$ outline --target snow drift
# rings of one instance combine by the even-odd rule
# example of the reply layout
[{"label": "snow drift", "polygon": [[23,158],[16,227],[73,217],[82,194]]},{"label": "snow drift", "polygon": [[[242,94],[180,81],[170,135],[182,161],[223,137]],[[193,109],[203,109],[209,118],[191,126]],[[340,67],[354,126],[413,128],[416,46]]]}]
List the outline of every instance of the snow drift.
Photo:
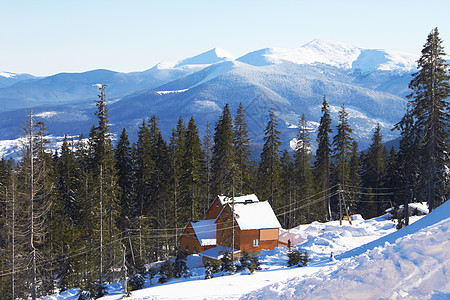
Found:
[{"label": "snow drift", "polygon": [[341,255],[342,260],[337,262],[333,272],[320,271],[306,278],[302,277],[295,278],[268,286],[258,291],[246,295],[242,299],[272,299],[276,298],[287,299],[404,299],[450,299],[450,293],[450,237],[450,202],[446,202],[432,213],[413,224],[400,230],[357,249],[351,250]]}]

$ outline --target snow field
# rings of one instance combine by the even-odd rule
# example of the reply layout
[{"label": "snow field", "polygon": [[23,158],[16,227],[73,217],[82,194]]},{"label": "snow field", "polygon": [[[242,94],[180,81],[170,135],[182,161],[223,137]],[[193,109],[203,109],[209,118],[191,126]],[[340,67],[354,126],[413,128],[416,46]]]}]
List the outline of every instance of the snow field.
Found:
[{"label": "snow field", "polygon": [[[450,202],[446,202],[441,207],[424,217],[413,217],[409,226],[397,231],[394,224],[387,215],[365,221],[358,215],[354,216],[353,225],[349,225],[347,220],[341,227],[338,221],[323,223],[316,222],[280,232],[281,239],[291,239],[295,247],[308,250],[311,260],[308,267],[287,267],[287,248],[281,247],[267,251],[263,251],[259,257],[262,269],[252,274],[246,271],[230,275],[216,274],[212,279],[204,280],[204,269],[198,256],[190,256],[188,260],[191,276],[187,278],[173,279],[164,284],[156,284],[157,279],[153,279],[151,287],[148,281],[144,289],[132,292],[131,299],[314,299],[450,299],[450,211]],[[110,300],[122,299],[122,285],[114,282],[109,288],[110,295],[102,298]],[[71,290],[61,294],[42,298],[46,300],[75,300],[75,291]],[[334,256],[330,259],[331,251]]]}]

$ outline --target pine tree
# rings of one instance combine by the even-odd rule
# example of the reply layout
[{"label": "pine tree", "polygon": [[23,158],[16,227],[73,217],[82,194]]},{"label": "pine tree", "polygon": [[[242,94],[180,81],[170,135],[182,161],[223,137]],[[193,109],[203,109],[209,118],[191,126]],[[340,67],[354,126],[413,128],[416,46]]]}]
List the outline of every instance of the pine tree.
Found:
[{"label": "pine tree", "polygon": [[265,131],[264,142],[265,142],[261,153],[261,157],[258,169],[258,189],[260,197],[267,198],[272,207],[276,209],[280,206],[281,186],[281,165],[279,157],[280,152],[279,148],[281,144],[280,137],[280,133],[277,128],[279,126],[273,109],[271,109],[269,113],[269,119]]},{"label": "pine tree", "polygon": [[331,151],[330,134],[332,133],[331,126],[331,118],[328,104],[324,95],[322,109],[322,116],[320,120],[317,136],[317,142],[318,146],[314,163],[314,181],[318,193],[323,192],[322,196],[324,197],[322,212],[322,216],[320,220],[324,221],[331,218],[331,204],[328,190],[331,186]]},{"label": "pine tree", "polygon": [[234,123],[234,146],[236,154],[236,172],[235,189],[238,194],[246,194],[251,192],[250,171],[250,139],[248,135],[247,123],[245,117],[245,111],[241,102],[238,107]]},{"label": "pine tree", "polygon": [[448,73],[448,65],[445,58],[446,54],[443,47],[437,27],[431,31],[423,48],[422,55],[418,61],[418,72],[415,73],[409,87],[413,92],[407,97],[411,100],[412,106],[411,115],[414,119],[414,123],[413,127],[414,133],[420,141],[420,152],[419,161],[409,163],[420,163],[420,177],[426,192],[425,198],[431,211],[441,204],[446,198],[445,191],[447,183],[443,180],[443,175],[449,162],[448,151],[449,147],[448,140],[450,117],[448,97],[450,96],[450,76]]},{"label": "pine tree", "polygon": [[233,184],[235,176],[236,162],[236,156],[235,149],[233,145],[234,141],[233,123],[228,103],[226,104],[221,115],[216,123],[215,129],[212,162],[212,187],[213,195],[222,194],[232,194]]}]

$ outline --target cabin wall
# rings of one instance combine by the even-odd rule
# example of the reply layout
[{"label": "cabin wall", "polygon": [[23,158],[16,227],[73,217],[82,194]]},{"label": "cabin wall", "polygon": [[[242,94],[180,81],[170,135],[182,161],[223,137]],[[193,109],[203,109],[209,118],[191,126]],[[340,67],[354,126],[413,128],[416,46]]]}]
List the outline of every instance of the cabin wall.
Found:
[{"label": "cabin wall", "polygon": [[239,243],[240,247],[239,249],[243,252],[259,252],[263,249],[265,250],[269,250],[273,249],[278,246],[278,229],[256,229],[252,230],[239,230],[240,234]]},{"label": "cabin wall", "polygon": [[218,197],[216,197],[216,198],[208,209],[206,213],[206,219],[216,219],[220,213],[223,208],[223,207]]},{"label": "cabin wall", "polygon": [[195,234],[194,230],[190,222],[183,232],[179,239],[180,241],[180,246],[183,251],[189,255],[192,254],[201,252],[211,248],[215,247],[215,245],[207,246],[201,246],[199,241]]}]

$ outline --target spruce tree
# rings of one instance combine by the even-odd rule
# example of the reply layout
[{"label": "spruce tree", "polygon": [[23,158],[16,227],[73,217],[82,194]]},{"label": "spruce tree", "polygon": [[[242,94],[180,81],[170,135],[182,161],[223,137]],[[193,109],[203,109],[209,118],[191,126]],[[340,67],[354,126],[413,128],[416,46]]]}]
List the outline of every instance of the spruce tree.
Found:
[{"label": "spruce tree", "polygon": [[319,194],[324,197],[322,208],[322,215],[320,220],[324,221],[331,218],[331,204],[328,190],[331,186],[331,151],[330,134],[332,133],[331,124],[332,120],[330,115],[329,106],[324,95],[323,99],[322,114],[318,128],[317,139],[317,149],[314,164],[314,180],[317,191],[317,193],[323,192],[323,194]]},{"label": "spruce tree", "polygon": [[[114,156],[112,145],[112,138],[109,132],[109,127],[108,110],[106,104],[105,90],[106,86],[102,84],[99,88],[100,92],[96,101],[97,110],[95,114],[98,120],[98,124],[92,130],[89,137],[91,149],[94,185],[93,193],[97,196],[98,201],[95,209],[98,214],[98,231],[99,239],[98,243],[100,249],[99,254],[99,283],[101,286],[103,279],[104,271],[108,270],[107,274],[110,280],[114,279],[112,271],[118,261],[120,245],[113,241],[114,237],[118,232],[117,224],[120,213],[119,196],[120,198],[120,189],[117,182],[117,172],[115,168],[116,162]],[[106,265],[106,269],[102,268]]]},{"label": "spruce tree", "polygon": [[45,151],[46,137],[43,124],[37,120],[32,110],[24,123],[23,129],[25,138],[21,155],[17,181],[18,200],[16,205],[22,209],[17,211],[17,226],[18,232],[22,232],[17,242],[22,245],[15,250],[22,255],[16,255],[18,259],[18,263],[28,266],[29,276],[20,279],[23,287],[28,287],[31,298],[35,299],[39,296],[45,294],[53,287],[47,285],[50,275],[50,267],[42,265],[42,260],[46,257],[51,257],[51,253],[44,243],[46,234],[48,231],[48,225],[45,221],[49,215],[51,204],[51,199],[49,196],[51,192],[51,184],[49,187],[50,171],[49,159],[51,161],[51,155]]},{"label": "spruce tree", "polygon": [[283,228],[291,228],[295,226],[296,215],[299,211],[294,209],[297,207],[296,196],[297,189],[294,163],[289,152],[286,148],[282,155],[280,160],[281,164],[281,173],[282,195],[282,199],[284,200],[282,204],[283,210],[279,212],[282,213],[283,219]]},{"label": "spruce tree", "polygon": [[[387,152],[385,146],[382,145],[381,126],[378,124],[374,131],[371,144],[368,149],[363,162],[363,172],[362,176],[363,186],[366,188],[370,188],[378,192],[385,188],[386,172],[386,168]],[[374,211],[363,217],[370,218],[383,214],[389,203],[387,198],[383,197],[377,197],[376,199],[378,203],[376,211]]]},{"label": "spruce tree", "polygon": [[202,178],[201,201],[201,205],[200,210],[201,214],[201,218],[204,219],[206,212],[210,205],[213,197],[211,193],[211,185],[212,169],[211,171],[213,141],[209,124],[209,121],[207,121],[205,135],[203,139],[202,148],[202,158],[203,156],[202,165],[202,174],[203,174]]},{"label": "spruce tree", "polygon": [[311,155],[310,156],[311,146],[305,115],[303,114],[299,122],[297,137],[297,142],[295,154],[295,162],[296,182],[298,190],[297,195],[299,203],[306,206],[303,210],[299,212],[300,219],[299,222],[308,223],[316,219],[318,208],[309,203],[311,202],[310,196],[312,195],[312,178]]},{"label": "spruce tree", "polygon": [[415,119],[413,127],[414,133],[420,141],[420,150],[419,161],[411,163],[420,163],[420,174],[421,181],[425,189],[425,198],[431,211],[441,204],[449,195],[445,195],[446,183],[443,175],[449,162],[448,152],[449,146],[448,137],[450,118],[449,106],[448,98],[450,94],[450,77],[448,73],[448,65],[445,58],[446,54],[437,28],[435,28],[429,34],[422,50],[422,55],[418,61],[418,72],[413,74],[413,78],[409,85],[412,92],[408,97],[412,104],[411,116]]},{"label": "spruce tree", "polygon": [[234,140],[233,123],[228,103],[226,104],[221,115],[216,123],[214,137],[214,142],[212,160],[212,187],[213,195],[224,194],[231,195],[235,176],[236,162],[236,155],[234,145],[233,146]]},{"label": "spruce tree", "polygon": [[[170,217],[170,168],[167,168],[170,164],[169,148],[165,140],[163,139],[162,134],[159,128],[159,118],[154,114],[149,121],[149,127],[152,159],[154,163],[154,170],[150,177],[151,193],[151,208],[149,212],[149,216],[153,221],[155,228],[165,228],[169,227]],[[162,254],[169,256],[169,236],[166,231],[163,238],[154,240],[152,253],[156,253],[156,257],[162,257]],[[165,252],[163,254],[162,252],[164,248]]]},{"label": "spruce tree", "polygon": [[337,176],[336,181],[339,183],[344,184],[349,182],[349,171],[348,162],[350,157],[350,153],[352,149],[352,145],[353,139],[351,136],[352,130],[348,122],[348,114],[345,109],[343,104],[339,113],[339,123],[337,126],[337,132],[333,139],[333,153],[332,157],[336,160],[336,172]]},{"label": "spruce tree", "polygon": [[150,131],[144,118],[138,132],[138,139],[136,143],[136,150],[134,151],[133,166],[135,174],[135,198],[134,202],[137,207],[137,213],[135,225],[138,237],[138,243],[137,252],[139,261],[143,261],[148,257],[147,253],[150,246],[147,240],[143,239],[143,235],[145,230],[152,226],[152,221],[149,217],[149,213],[153,210],[152,203],[153,189],[152,182],[152,178],[155,168],[155,164],[153,157]]},{"label": "spruce tree", "polygon": [[258,169],[258,186],[259,196],[268,200],[272,207],[276,209],[281,205],[280,201],[281,191],[281,165],[279,157],[281,143],[280,138],[280,133],[278,130],[278,122],[273,109],[271,109],[269,113],[269,119],[265,131],[264,142],[265,142],[261,153],[261,157]]},{"label": "spruce tree", "polygon": [[423,189],[419,183],[420,166],[418,162],[420,155],[420,138],[414,133],[414,120],[411,111],[411,105],[409,102],[407,112],[399,123],[395,124],[395,128],[401,130],[401,137],[398,155],[398,164],[399,168],[397,185],[401,187],[399,195],[403,200],[405,216],[404,217],[404,222],[407,226],[409,223],[408,208],[408,204],[414,201],[417,196],[423,195]]},{"label": "spruce tree", "polygon": [[181,185],[180,189],[182,193],[181,196],[182,201],[180,211],[181,215],[180,217],[183,223],[185,223],[190,220],[195,220],[199,219],[199,191],[201,179],[201,166],[202,156],[200,139],[198,134],[198,130],[193,117],[190,118],[186,132],[184,146],[185,151],[182,160],[182,169],[184,172],[181,179]]},{"label": "spruce tree", "polygon": [[[345,106],[343,104],[339,114],[339,123],[337,126],[337,132],[333,139],[333,154],[332,156],[335,160],[335,182],[341,186],[341,190],[345,190],[349,184],[349,162],[353,139],[351,136],[352,130],[348,122],[348,114],[345,110]],[[340,200],[338,208],[340,213],[340,217],[342,217],[343,202],[342,204]],[[345,192],[343,196],[342,193],[340,196],[344,197]]]},{"label": "spruce tree", "polygon": [[122,231],[132,228],[130,223],[132,218],[136,215],[137,208],[133,200],[134,195],[133,190],[133,171],[132,150],[125,127],[120,136],[115,149],[116,168],[118,181],[117,182],[121,190],[120,201],[121,211],[121,215],[119,219],[119,226]]},{"label": "spruce tree", "polygon": [[347,189],[347,193],[349,202],[346,203],[350,215],[357,212],[357,208],[360,197],[359,188],[361,184],[361,161],[360,156],[358,152],[358,143],[355,141],[353,141],[352,146],[352,150],[350,155],[349,164],[349,183],[350,187]]},{"label": "spruce tree", "polygon": [[79,193],[79,182],[78,173],[74,151],[70,147],[69,141],[64,137],[59,157],[55,157],[55,176],[57,180],[55,187],[56,198],[52,206],[50,221],[52,240],[53,244],[52,248],[57,255],[57,274],[59,289],[64,290],[77,285],[81,280],[79,275],[82,271],[82,264],[79,257],[72,257],[69,255],[85,246],[82,236],[81,207],[82,204]]},{"label": "spruce tree", "polygon": [[[179,214],[179,208],[181,191],[180,190],[181,178],[183,171],[181,167],[182,163],[182,159],[184,152],[184,146],[186,130],[186,127],[182,118],[180,117],[177,123],[176,128],[172,130],[172,134],[170,138],[169,150],[170,156],[170,181],[171,203],[170,210],[173,227],[178,228],[186,225],[181,220]],[[178,232],[176,229],[175,236],[178,239]]]},{"label": "spruce tree", "polygon": [[241,102],[238,107],[234,123],[234,144],[236,155],[236,172],[235,189],[238,194],[246,194],[251,192],[250,171],[250,139],[248,135],[247,123],[245,117],[245,111]]}]

